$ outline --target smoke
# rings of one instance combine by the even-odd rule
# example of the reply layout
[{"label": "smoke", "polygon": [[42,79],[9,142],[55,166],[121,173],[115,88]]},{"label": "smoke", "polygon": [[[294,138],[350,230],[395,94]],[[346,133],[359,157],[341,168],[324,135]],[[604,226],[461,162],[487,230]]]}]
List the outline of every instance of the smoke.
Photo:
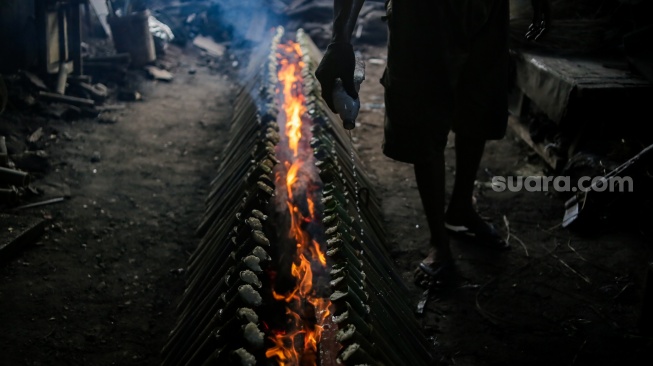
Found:
[{"label": "smoke", "polygon": [[217,40],[231,41],[236,43],[245,42],[251,42],[256,43],[260,42],[263,34],[270,29],[281,24],[285,21],[284,11],[285,5],[279,1],[261,0],[221,0],[214,2],[207,12],[207,17],[210,24],[214,27],[216,32],[211,32],[213,37]]}]

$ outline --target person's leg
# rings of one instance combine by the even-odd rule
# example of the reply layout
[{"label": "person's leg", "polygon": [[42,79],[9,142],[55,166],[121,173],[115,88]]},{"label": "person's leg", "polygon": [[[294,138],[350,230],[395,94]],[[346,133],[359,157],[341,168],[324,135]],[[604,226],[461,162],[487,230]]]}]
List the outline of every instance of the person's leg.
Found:
[{"label": "person's leg", "polygon": [[444,225],[445,221],[445,173],[444,150],[436,158],[427,162],[414,163],[414,168],[417,185],[430,233],[430,246],[428,254],[415,271],[415,281],[422,286],[428,286],[433,282],[442,281],[446,273],[442,269],[448,270],[452,262],[452,257],[447,235]]},{"label": "person's leg", "polygon": [[478,217],[473,205],[473,200],[474,184],[476,179],[477,173],[483,154],[485,146],[485,140],[460,135],[456,133],[455,140],[456,164],[456,172],[453,191],[446,215],[449,223],[454,224],[461,224]]},{"label": "person's leg", "polygon": [[477,173],[483,154],[486,140],[457,134],[455,139],[456,159],[456,174],[452,196],[447,209],[445,227],[453,233],[462,235],[466,238],[473,239],[475,243],[491,248],[501,250],[510,248],[508,244],[495,229],[492,225],[484,221],[474,208],[473,199],[474,185]]}]

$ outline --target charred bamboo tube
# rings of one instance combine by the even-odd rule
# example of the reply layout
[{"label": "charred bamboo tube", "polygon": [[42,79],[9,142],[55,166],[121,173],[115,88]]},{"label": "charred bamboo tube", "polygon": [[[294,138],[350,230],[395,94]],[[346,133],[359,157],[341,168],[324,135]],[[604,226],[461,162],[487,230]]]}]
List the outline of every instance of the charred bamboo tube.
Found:
[{"label": "charred bamboo tube", "polygon": [[[247,191],[241,192],[233,192],[231,196],[224,202],[225,211],[219,211],[216,207],[218,204],[208,206],[206,210],[201,222],[196,231],[197,236],[202,236],[202,241],[199,249],[202,250],[206,242],[210,242],[216,239],[216,235],[220,235],[222,230],[229,230],[232,226],[232,219],[246,200],[251,199],[257,199],[255,195]],[[191,257],[191,263],[195,257],[200,256],[199,251],[195,251]],[[229,222],[225,221],[229,218]]]},{"label": "charred bamboo tube", "polygon": [[[206,281],[212,278],[221,277],[224,275],[226,266],[234,264],[238,266],[238,256],[232,252],[238,247],[233,240],[229,240],[211,252],[207,257],[209,259],[205,265],[201,267],[204,271],[192,273],[186,294],[192,291],[194,287],[199,286],[210,289],[213,285],[207,285]],[[251,253],[247,253],[260,257],[261,261],[269,260],[269,256],[264,249],[254,247]],[[246,259],[245,264],[249,269],[258,268],[258,261],[255,263],[251,263],[251,259]],[[215,255],[216,251],[220,253],[219,255]],[[231,254],[221,254],[221,253],[227,253],[231,252]],[[259,240],[265,240],[265,237]],[[257,238],[260,236],[256,234]],[[250,232],[250,236],[253,234]]]},{"label": "charred bamboo tube", "polygon": [[13,185],[19,187],[24,187],[30,184],[30,175],[26,172],[10,169],[4,167],[0,167],[0,184],[4,183],[9,185]]},{"label": "charred bamboo tube", "polygon": [[[413,314],[408,307],[404,299],[400,298],[391,283],[389,283],[383,279],[384,273],[375,272],[375,274],[367,277],[366,290],[370,295],[370,304],[380,305],[376,307],[382,311],[386,309],[392,309],[398,316],[402,318],[404,323],[407,322],[414,325],[416,327],[418,327],[416,323],[411,323],[414,319]],[[370,263],[366,263],[369,256],[363,258],[364,263],[363,268],[372,269]]]},{"label": "charred bamboo tube", "polygon": [[360,270],[363,266],[362,262],[354,252],[347,246],[339,246],[327,250],[327,256],[331,258],[335,263],[342,262],[347,262],[350,267],[358,268]]},{"label": "charred bamboo tube", "polygon": [[343,329],[346,325],[351,324],[355,326],[356,328],[363,336],[370,337],[375,331],[374,327],[361,317],[351,305],[345,303],[345,307],[340,311],[335,313],[333,317],[334,322],[338,325],[339,329]]},{"label": "charred bamboo tube", "polygon": [[[376,278],[371,281],[373,285],[371,289],[370,287],[372,298],[370,298],[370,304],[387,304],[388,307],[396,310],[400,312],[406,319],[411,319],[413,314],[402,311],[403,306],[403,302],[393,296],[393,292],[387,290],[389,286],[382,286],[377,283]],[[374,295],[376,291],[383,291],[385,292],[384,296],[380,298]],[[378,314],[381,319],[385,319],[392,318],[392,316],[388,314]],[[335,271],[341,271],[344,269],[335,267]],[[363,265],[363,268],[367,268],[371,266],[368,265]],[[351,266],[347,267],[351,270],[352,268]],[[385,290],[378,290],[383,289]]]},{"label": "charred bamboo tube", "polygon": [[[258,289],[261,289],[263,285],[257,274],[251,270],[247,269],[248,270],[243,270],[238,272],[237,279],[233,278],[237,276],[231,275],[227,277],[225,283],[229,286],[239,286],[242,284],[249,284]],[[257,260],[259,259],[255,257]]]},{"label": "charred bamboo tube", "polygon": [[224,347],[214,352],[214,354],[201,365],[204,366],[227,365],[252,366],[256,366],[256,357],[243,348],[240,348],[235,350],[228,347]]},{"label": "charred bamboo tube", "polygon": [[[369,225],[378,236],[385,237],[385,230],[381,225],[381,216],[380,212],[374,213],[370,207],[362,202],[360,197],[353,196],[351,201],[342,195],[337,193],[345,189],[342,187],[338,189],[333,181],[332,183],[326,185],[324,195],[327,196],[334,196],[340,205],[347,207],[348,211],[355,212],[361,210],[357,213],[366,218],[365,222],[360,225]],[[354,205],[357,201],[360,202],[358,206]]]},{"label": "charred bamboo tube", "polygon": [[323,197],[333,197],[339,204],[344,205],[348,205],[351,201],[349,193],[346,191],[337,189],[333,184],[325,184],[323,192]]},{"label": "charred bamboo tube", "polygon": [[253,230],[259,230],[259,231],[263,229],[262,225],[258,219],[251,217],[242,221],[238,217],[242,215],[237,215],[238,224],[233,227],[230,232],[230,239],[232,243],[236,243],[243,242],[248,238]]},{"label": "charred bamboo tube", "polygon": [[[258,257],[254,255],[249,255],[245,257],[244,257],[241,262],[244,268],[255,273],[260,273],[264,271],[260,265],[261,259]],[[237,269],[240,269],[240,265],[239,268]],[[261,247],[256,247],[259,248]]]},{"label": "charred bamboo tube", "polygon": [[[180,308],[185,308],[192,299],[201,298],[224,276],[231,267],[238,263],[231,257],[228,256],[220,260],[216,260],[209,262],[206,266],[200,267],[197,271],[189,272],[189,277],[187,283],[187,288],[184,293],[184,297],[180,303]],[[220,246],[225,247],[229,245],[227,241]]]},{"label": "charred bamboo tube", "polygon": [[320,176],[325,183],[329,183],[341,179],[341,168],[337,165],[332,162],[319,160],[315,163],[319,171]]},{"label": "charred bamboo tube", "polygon": [[[212,350],[226,346],[237,347],[241,347],[251,351],[259,350],[263,347],[265,334],[261,332],[257,324],[253,322],[249,322],[245,324],[241,324],[242,320],[234,321],[235,317],[222,326],[211,336],[205,339],[216,341],[211,345]],[[190,365],[194,365],[198,364],[191,361],[187,363]]]},{"label": "charred bamboo tube", "polygon": [[350,226],[355,232],[359,232],[360,227],[353,216],[348,212],[340,205],[336,203],[329,202],[325,207],[324,212],[328,215],[337,215],[340,220],[344,222],[344,224]]},{"label": "charred bamboo tube", "polygon": [[[404,359],[394,364],[399,365],[407,364],[412,365],[421,365],[425,362],[420,360],[420,356],[424,354],[418,352],[411,356],[409,350],[413,349],[410,338],[406,341],[401,337],[397,337],[397,333],[389,333],[384,329],[378,328],[364,320],[348,303],[346,310],[333,316],[334,321],[340,329],[346,329],[350,326],[354,326],[360,336],[370,340],[372,343],[378,343],[378,348],[382,349],[407,350],[406,352],[403,352],[399,360]],[[393,339],[397,345],[391,347],[384,339]],[[387,317],[375,323],[384,324],[385,321],[392,319],[392,317]],[[377,319],[380,317],[376,316],[371,319]],[[387,357],[391,359],[394,357]]]},{"label": "charred bamboo tube", "polygon": [[421,363],[417,360],[413,360],[413,358],[404,356],[397,352],[391,347],[387,343],[384,339],[381,339],[379,344],[376,344],[374,339],[365,336],[360,333],[353,324],[347,324],[336,333],[336,340],[345,347],[355,343],[360,345],[368,354],[375,356],[376,361],[386,361],[381,364],[396,365],[405,365],[403,364],[417,365]]},{"label": "charred bamboo tube", "polygon": [[[181,329],[190,334],[187,342],[177,336],[179,351],[168,351],[175,358],[168,358],[168,365],[196,365],[205,360],[223,360],[217,364],[232,364],[255,365],[257,353],[252,350],[263,346],[263,336],[254,321],[247,324],[238,333],[239,337],[221,337],[228,342],[224,347],[214,343],[209,335],[233,316],[234,306],[245,303],[244,296],[248,287],[254,305],[260,304],[261,296],[253,289],[263,287],[256,274],[262,272],[261,264],[271,259],[263,247],[270,242],[256,242],[251,236],[262,232],[265,215],[259,211],[260,215],[243,220],[236,214],[258,209],[265,209],[274,192],[274,184],[271,178],[271,169],[280,162],[276,159],[274,145],[279,142],[278,126],[274,121],[278,112],[272,103],[274,85],[260,83],[260,70],[266,75],[265,67],[252,69],[250,62],[246,84],[237,95],[231,132],[234,137],[230,141],[220,174],[212,183],[211,193],[206,202],[207,207],[202,223],[197,231],[203,236],[201,244],[189,263],[189,287],[183,298],[188,298],[182,322],[186,323]],[[267,65],[267,77],[275,82],[276,70],[271,63],[261,63]],[[268,56],[276,65],[275,46]],[[215,350],[212,357],[206,358],[207,351]],[[255,102],[255,96],[258,89],[260,103]],[[210,291],[203,290],[207,285]],[[174,361],[183,359],[184,363]],[[197,310],[199,316],[193,316]]]},{"label": "charred bamboo tube", "polygon": [[[231,343],[240,346],[248,346],[254,348],[260,348],[263,343],[262,336],[251,327],[257,328],[258,316],[252,309],[246,308],[240,308],[234,317],[231,317],[228,321],[217,328],[212,336],[201,339],[202,343],[194,352],[190,357],[182,357],[183,364],[190,366],[200,364],[209,357],[214,350],[221,348]],[[239,339],[241,335],[245,339]],[[254,338],[251,333],[255,334]],[[194,351],[194,348],[189,349]]]},{"label": "charred bamboo tube", "polygon": [[180,307],[183,308],[187,306],[189,302],[190,302],[199,295],[205,294],[208,290],[207,283],[211,283],[222,278],[229,268],[235,264],[233,259],[227,257],[227,260],[217,261],[212,262],[205,267],[201,267],[205,270],[198,272],[193,272],[193,276],[189,278],[187,288],[180,303]]},{"label": "charred bamboo tube", "polygon": [[358,298],[365,303],[369,303],[369,294],[365,292],[365,288],[352,277],[348,276],[342,276],[330,281],[330,287],[335,291],[345,292],[348,291],[353,291]]},{"label": "charred bamboo tube", "polygon": [[[231,209],[240,212],[249,212],[263,208],[268,204],[269,200],[274,194],[274,189],[262,182],[257,182],[255,191],[243,198],[240,205]],[[191,268],[195,266],[197,262],[201,262],[207,258],[204,251],[206,247],[202,247],[197,251],[195,256],[191,257],[189,265]],[[203,223],[211,224],[213,220],[220,216],[220,211],[216,208],[214,208],[209,215],[206,216]],[[225,224],[221,222],[221,227],[225,227]],[[228,227],[232,227],[231,223]]]},{"label": "charred bamboo tube", "polygon": [[172,349],[180,349],[193,340],[197,333],[197,328],[207,324],[210,320],[214,318],[223,304],[220,301],[220,295],[223,293],[225,278],[221,277],[217,285],[209,290],[207,296],[202,292],[203,297],[200,298],[188,295],[188,291],[182,300],[193,301],[201,299],[199,304],[192,306],[188,305],[179,309],[183,309],[176,327],[163,349],[165,353]]},{"label": "charred bamboo tube", "polygon": [[234,203],[221,218],[221,220],[214,223],[208,227],[207,231],[202,238],[198,247],[189,259],[188,267],[190,272],[195,268],[197,263],[205,260],[210,252],[212,260],[219,260],[223,257],[217,255],[219,252],[223,256],[227,255],[228,251],[224,250],[223,246],[219,246],[216,242],[222,242],[228,240],[230,236],[228,231],[235,225],[240,225],[242,222],[238,215],[239,205],[243,205],[247,199],[259,200],[255,197],[243,197],[240,203]]},{"label": "charred bamboo tube", "polygon": [[252,251],[252,255],[256,257],[262,262],[267,262],[271,260],[271,259],[270,255],[266,252],[264,248],[257,246]]},{"label": "charred bamboo tube", "polygon": [[246,183],[253,184],[257,181],[260,176],[266,176],[269,181],[272,173],[275,162],[270,159],[262,159],[254,168],[253,170],[246,175]]},{"label": "charred bamboo tube", "polygon": [[221,317],[225,317],[230,316],[235,312],[237,308],[242,307],[259,307],[262,303],[262,298],[260,294],[249,284],[245,284],[238,287],[237,294],[239,295],[227,301],[223,309],[219,312]]},{"label": "charred bamboo tube", "polygon": [[216,206],[223,207],[224,203],[233,200],[233,196],[235,192],[244,192],[246,188],[254,184],[257,178],[264,176],[267,181],[272,180],[270,179],[272,168],[278,161],[275,156],[266,155],[261,158],[257,164],[243,164],[239,167],[235,167],[233,172],[229,176],[228,180],[216,186],[210,191],[206,206],[210,210]]},{"label": "charred bamboo tube", "polygon": [[[262,301],[262,297],[251,285],[247,284],[238,287],[233,297],[228,298],[225,293],[220,295],[220,300],[221,308],[208,321],[202,320],[201,331],[181,342],[181,349],[186,351],[182,357],[190,357],[201,345],[204,341],[211,333],[219,323],[223,323],[236,314],[238,308],[249,307],[249,308],[261,306]],[[207,314],[209,317],[211,314]]]},{"label": "charred bamboo tube", "polygon": [[254,210],[251,211],[252,218],[253,217],[259,220],[260,221],[266,221],[268,218],[269,217],[262,212],[262,211],[254,209]]},{"label": "charred bamboo tube", "polygon": [[[217,176],[211,181],[211,186],[216,188],[216,189],[224,185],[225,181],[242,176],[242,168],[249,166],[248,160],[256,162],[262,160],[265,155],[274,155],[274,149],[270,150],[270,147],[274,148],[275,142],[279,139],[278,134],[274,129],[268,128],[264,133],[258,128],[252,128],[246,136],[240,136],[241,140],[251,141],[251,143],[243,144],[236,144],[237,140],[232,140],[229,144],[237,146],[228,146],[226,155],[223,158],[223,162],[220,167],[220,171],[224,173]],[[257,136],[267,136],[263,139],[257,138]],[[206,199],[209,200],[214,196],[210,195]]]},{"label": "charred bamboo tube", "polygon": [[[206,290],[200,294],[200,297],[196,297],[186,296],[193,301],[199,301],[199,305],[188,311],[183,311],[180,317],[179,323],[185,325],[191,329],[193,329],[206,323],[214,315],[210,315],[217,313],[220,306],[218,300],[225,290],[226,276],[217,277],[220,282],[216,285],[210,284],[202,288],[210,291],[208,295],[203,295]],[[249,270],[253,271],[257,269],[260,260],[269,261],[269,256],[262,248],[258,247],[253,250],[253,255],[248,256],[235,267],[231,267],[227,272],[246,272]],[[242,282],[247,283],[251,282],[259,287],[256,279],[252,278],[251,280]],[[171,339],[171,342],[176,341],[178,334],[174,334]],[[254,261],[254,265],[246,263],[250,261]],[[243,268],[245,266],[248,268]],[[251,274],[246,275],[251,276]]]},{"label": "charred bamboo tube", "polygon": [[367,337],[358,332],[354,324],[347,324],[339,330],[336,334],[335,338],[337,342],[346,347],[347,346],[354,343],[357,343],[367,350],[374,350],[376,346],[372,342],[369,337]]},{"label": "charred bamboo tube", "polygon": [[213,270],[205,271],[206,275],[197,278],[190,283],[180,306],[185,306],[196,298],[201,298],[214,287],[217,281],[221,281],[231,268],[240,271],[249,270],[253,272],[262,272],[260,265],[260,261],[268,261],[270,258],[266,251],[257,244],[259,241],[263,243],[269,243],[261,231],[253,231],[250,235],[256,239],[252,240],[248,239],[247,244],[240,245],[240,255],[232,252],[227,262],[218,263],[214,263]]},{"label": "charred bamboo tube", "polygon": [[352,243],[357,240],[350,232],[346,231],[341,231],[340,227],[336,225],[327,228],[328,234],[325,230],[325,235],[327,239],[327,242],[331,241],[331,243],[335,242],[340,241],[348,243]]},{"label": "charred bamboo tube", "polygon": [[379,363],[356,343],[355,343],[348,346],[341,351],[337,359],[339,363],[342,363],[348,365],[376,365]]},{"label": "charred bamboo tube", "polygon": [[240,348],[236,350],[232,353],[235,355],[235,359],[239,362],[240,365],[245,366],[255,366],[257,362],[256,357],[243,348]]},{"label": "charred bamboo tube", "polygon": [[[388,273],[393,274],[392,265],[387,258],[390,257],[384,252],[379,252],[378,246],[373,246],[367,245],[366,238],[363,239],[365,240],[357,241],[365,252],[373,254],[367,256],[371,262],[373,267],[382,273]],[[337,218],[344,222],[345,226],[350,225],[352,228],[354,233],[358,233],[361,227],[357,221],[348,216],[348,213],[333,201],[334,204],[326,208],[325,213],[328,209],[332,212],[336,212]],[[327,225],[338,225],[339,221],[334,218],[334,214],[324,218],[323,222]],[[395,277],[394,280],[398,283],[402,283],[400,279]],[[336,244],[335,239],[330,239],[327,243],[328,245],[330,241]],[[383,262],[379,262],[379,258],[384,258]],[[354,243],[353,241],[348,243]]]},{"label": "charred bamboo tube", "polygon": [[[359,268],[363,268],[363,261],[360,249],[355,248],[354,242],[348,242],[344,241],[342,237],[337,236],[328,239],[326,244],[328,251],[334,249],[342,249],[343,251],[339,253],[343,255],[342,259],[346,259],[351,264],[355,265]],[[333,252],[335,261],[339,258],[335,254],[339,252]]]},{"label": "charred bamboo tube", "polygon": [[363,316],[368,316],[370,313],[370,307],[363,300],[359,298],[353,290],[348,289],[345,291],[335,291],[331,294],[330,299],[334,305],[337,311],[347,308],[347,304],[353,308],[357,313]]},{"label": "charred bamboo tube", "polygon": [[330,273],[330,277],[335,278],[342,276],[348,276],[354,278],[355,282],[361,284],[365,289],[366,285],[366,276],[365,272],[361,271],[354,266],[349,266],[348,262],[341,262],[337,264],[339,265],[334,265]]},{"label": "charred bamboo tube", "polygon": [[172,349],[179,349],[181,348],[179,343],[183,340],[191,339],[196,332],[196,329],[213,317],[215,313],[219,310],[220,303],[218,301],[222,285],[211,290],[210,294],[202,299],[200,303],[195,307],[190,310],[188,309],[184,310],[179,317],[176,325],[163,348],[163,353],[170,354]]},{"label": "charred bamboo tube", "polygon": [[[348,184],[350,188],[353,188],[354,181],[358,181],[360,187],[370,187],[372,186],[371,182],[363,170],[358,170],[356,175],[353,174],[351,160],[351,150],[348,150],[332,141],[326,134],[317,132],[319,133],[314,133],[314,140],[311,142],[314,149],[315,156],[320,160],[324,158],[334,159],[332,160],[347,162],[341,166],[346,179],[341,183]],[[371,202],[368,205],[372,204],[374,208],[374,212],[376,216],[380,216],[381,209],[381,205],[375,195],[370,195]],[[360,167],[360,161],[356,161],[355,164]],[[315,132],[316,128],[313,129]]]},{"label": "charred bamboo tube", "polygon": [[249,236],[251,231],[256,230],[261,231],[263,230],[263,226],[260,220],[254,217],[250,217],[244,220],[244,225],[240,224],[233,227],[231,231],[232,236],[236,242],[241,242],[245,240]]},{"label": "charred bamboo tube", "polygon": [[335,238],[340,239],[345,242],[352,242],[356,240],[352,232],[346,226],[346,225],[341,222],[336,222],[331,226],[330,226],[325,230],[325,234],[328,239],[333,239]]},{"label": "charred bamboo tube", "polygon": [[242,190],[246,187],[242,185],[243,180],[247,180],[251,181],[251,175],[257,164],[254,162],[266,162],[268,160],[275,164],[279,163],[272,151],[268,150],[262,152],[250,157],[244,154],[235,162],[222,169],[229,174],[219,176],[224,178],[212,185],[212,188],[206,201],[206,205],[210,207],[230,198],[224,194],[232,194],[236,191]]},{"label": "charred bamboo tube", "polygon": [[261,331],[255,323],[249,322],[243,329],[243,336],[249,346],[253,349],[260,349],[263,347],[265,334]]},{"label": "charred bamboo tube", "polygon": [[270,242],[263,232],[258,230],[253,230],[251,233],[249,238],[241,244],[235,243],[236,247],[235,251],[235,257],[237,260],[243,258],[253,251],[253,249],[258,246],[265,247],[270,247]]}]

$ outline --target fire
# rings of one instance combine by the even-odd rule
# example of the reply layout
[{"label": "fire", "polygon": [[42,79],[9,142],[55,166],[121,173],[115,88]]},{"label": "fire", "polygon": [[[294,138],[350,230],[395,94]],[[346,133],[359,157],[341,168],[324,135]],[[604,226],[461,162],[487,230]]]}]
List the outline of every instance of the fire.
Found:
[{"label": "fire", "polygon": [[270,338],[273,344],[266,352],[266,357],[275,358],[279,365],[285,366],[304,365],[317,365],[318,346],[323,330],[322,325],[329,314],[330,302],[328,298],[319,298],[313,286],[313,264],[326,270],[327,266],[326,258],[317,241],[304,229],[307,224],[319,220],[316,216],[314,198],[310,197],[312,185],[307,171],[314,168],[312,161],[312,152],[303,139],[302,118],[306,111],[305,100],[301,91],[302,81],[301,71],[304,65],[301,60],[301,50],[298,43],[290,42],[281,46],[277,56],[281,57],[278,78],[281,84],[282,110],[285,117],[285,135],[287,139],[288,158],[282,165],[284,171],[276,175],[277,185],[286,187],[287,195],[287,211],[290,217],[290,229],[287,236],[296,243],[296,250],[290,273],[295,282],[294,287],[285,293],[278,293],[273,290],[274,300],[286,302],[286,313],[291,321],[287,329],[272,331]]},{"label": "fire", "polygon": [[[301,118],[306,111],[305,102],[303,94],[297,92],[297,89],[301,82],[301,76],[300,72],[303,67],[303,62],[292,63],[287,59],[281,59],[281,69],[278,74],[278,78],[283,86],[283,109],[286,114],[286,131],[285,133],[288,138],[288,144],[295,157],[298,157],[299,147],[299,142],[302,136],[301,130],[302,122]],[[286,46],[285,52],[295,52],[301,56],[301,51],[298,47],[292,46]]]}]

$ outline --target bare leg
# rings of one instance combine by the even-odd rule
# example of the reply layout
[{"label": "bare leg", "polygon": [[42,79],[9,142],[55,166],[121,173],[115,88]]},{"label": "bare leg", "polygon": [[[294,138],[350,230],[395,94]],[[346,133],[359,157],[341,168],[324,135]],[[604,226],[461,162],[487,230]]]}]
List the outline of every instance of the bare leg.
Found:
[{"label": "bare leg", "polygon": [[475,243],[491,248],[501,250],[509,249],[509,246],[493,226],[485,222],[479,215],[474,208],[473,203],[473,198],[474,184],[485,146],[485,140],[476,139],[456,135],[456,175],[451,199],[446,214],[446,222],[451,225],[458,226],[457,230],[462,227],[466,230],[473,233],[472,237]]},{"label": "bare leg", "polygon": [[456,173],[454,185],[450,203],[447,212],[447,218],[450,222],[455,224],[467,221],[471,219],[480,219],[473,206],[473,198],[474,184],[485,146],[485,140],[463,137],[457,134],[455,138],[456,164]]},{"label": "bare leg", "polygon": [[[430,241],[431,246],[428,256],[421,262],[425,265],[436,271],[443,262],[451,262],[451,252],[444,224],[445,216],[444,208],[445,204],[445,174],[444,151],[440,155],[432,161],[414,164],[415,175],[418,189],[430,232],[431,236]],[[416,281],[422,283],[428,281],[428,275],[418,268],[415,273]]]}]

